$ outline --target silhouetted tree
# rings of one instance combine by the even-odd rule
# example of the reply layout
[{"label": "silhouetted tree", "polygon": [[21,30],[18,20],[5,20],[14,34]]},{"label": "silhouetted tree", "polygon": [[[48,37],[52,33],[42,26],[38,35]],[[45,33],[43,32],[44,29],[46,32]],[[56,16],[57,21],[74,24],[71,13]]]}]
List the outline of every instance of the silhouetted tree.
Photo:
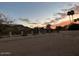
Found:
[{"label": "silhouetted tree", "polygon": [[79,24],[71,24],[68,29],[69,30],[79,30]]},{"label": "silhouetted tree", "polygon": [[40,28],[36,27],[32,29],[32,34],[35,35],[39,34],[39,29]]},{"label": "silhouetted tree", "polygon": [[71,17],[70,19],[71,12],[69,11],[68,10],[67,14],[69,17],[70,23],[71,21]]},{"label": "silhouetted tree", "polygon": [[74,11],[75,10],[72,10],[70,11],[72,18],[73,21],[73,15],[75,14]]},{"label": "silhouetted tree", "polygon": [[50,33],[54,30],[51,29],[51,25],[49,24],[47,24],[46,29],[47,29],[47,33]]},{"label": "silhouetted tree", "polygon": [[75,19],[74,18],[74,22],[75,22],[79,21],[79,18]]},{"label": "silhouetted tree", "polygon": [[62,28],[64,27],[59,26],[56,26],[56,31],[58,32],[64,29]]},{"label": "silhouetted tree", "polygon": [[40,29],[39,27],[39,30],[41,34],[45,34],[46,32],[46,28],[45,30],[42,26]]},{"label": "silhouetted tree", "polygon": [[[74,10],[70,10],[72,11],[68,11],[67,14],[69,17],[71,23],[73,19],[73,17],[74,13],[75,15]],[[72,16],[72,20],[71,21],[70,14]]]}]

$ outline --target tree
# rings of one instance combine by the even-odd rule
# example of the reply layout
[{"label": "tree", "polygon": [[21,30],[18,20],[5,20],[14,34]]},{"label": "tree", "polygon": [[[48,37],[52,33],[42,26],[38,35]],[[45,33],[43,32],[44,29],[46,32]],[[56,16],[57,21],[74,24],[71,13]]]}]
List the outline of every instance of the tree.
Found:
[{"label": "tree", "polygon": [[47,24],[46,27],[47,33],[51,33],[52,31],[51,25],[49,24]]},{"label": "tree", "polygon": [[70,11],[72,18],[73,21],[74,10],[72,10]]},{"label": "tree", "polygon": [[0,13],[0,24],[11,24],[15,21],[12,21],[12,17],[10,20],[10,17],[6,16],[4,13]]},{"label": "tree", "polygon": [[71,17],[70,19],[71,12],[69,11],[68,10],[67,14],[69,17],[70,23],[71,21]]},{"label": "tree", "polygon": [[[75,15],[74,10],[70,10],[72,11],[68,11],[67,14],[68,15],[70,20],[70,24],[72,24],[73,17],[74,13]],[[69,17],[72,16],[72,19]],[[69,26],[66,27],[69,28]]]},{"label": "tree", "polygon": [[[73,17],[74,13],[75,15],[74,10],[70,10],[72,11],[68,11],[67,14],[69,17],[71,23],[73,19]],[[71,21],[70,14],[72,16],[72,20]]]},{"label": "tree", "polygon": [[2,24],[4,22],[1,18],[0,20],[0,24]]},{"label": "tree", "polygon": [[68,29],[69,30],[79,30],[79,24],[71,24]]},{"label": "tree", "polygon": [[79,21],[79,18],[75,19],[74,18],[74,22],[75,22]]}]

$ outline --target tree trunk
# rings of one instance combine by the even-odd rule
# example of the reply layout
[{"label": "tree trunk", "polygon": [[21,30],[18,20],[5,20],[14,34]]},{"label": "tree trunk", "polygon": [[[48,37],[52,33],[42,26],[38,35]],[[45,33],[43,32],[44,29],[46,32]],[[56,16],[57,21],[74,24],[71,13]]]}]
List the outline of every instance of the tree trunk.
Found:
[{"label": "tree trunk", "polygon": [[70,15],[69,16],[70,23],[67,27],[68,30],[69,26],[70,25],[72,21]]},{"label": "tree trunk", "polygon": [[73,18],[73,14],[72,17],[72,21],[74,21]]}]

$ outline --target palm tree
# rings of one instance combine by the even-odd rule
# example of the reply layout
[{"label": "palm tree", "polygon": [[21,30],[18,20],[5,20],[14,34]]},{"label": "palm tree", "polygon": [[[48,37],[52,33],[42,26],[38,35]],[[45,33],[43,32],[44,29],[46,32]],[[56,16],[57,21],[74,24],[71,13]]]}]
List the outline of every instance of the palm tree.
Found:
[{"label": "palm tree", "polygon": [[[68,15],[70,20],[70,25],[72,23],[74,12],[74,10],[70,10],[72,11],[68,11],[67,14]],[[67,26],[67,30],[69,27],[70,26]],[[72,16],[72,19],[69,17]]]},{"label": "palm tree", "polygon": [[68,17],[69,15],[70,22],[71,24],[71,17],[70,19],[71,12],[69,10],[67,13]]},{"label": "palm tree", "polygon": [[[69,17],[71,23],[72,23],[74,12],[74,10],[70,10],[72,11],[68,11],[67,14]],[[70,16],[71,14],[72,18],[71,20]]]},{"label": "palm tree", "polygon": [[71,10],[70,12],[72,17],[72,22],[73,20],[74,10]]}]

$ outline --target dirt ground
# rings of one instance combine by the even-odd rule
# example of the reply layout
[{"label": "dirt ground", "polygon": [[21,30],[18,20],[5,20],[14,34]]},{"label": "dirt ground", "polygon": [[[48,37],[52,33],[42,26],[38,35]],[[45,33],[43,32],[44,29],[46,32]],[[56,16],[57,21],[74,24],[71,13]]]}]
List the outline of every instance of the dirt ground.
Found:
[{"label": "dirt ground", "polygon": [[34,35],[24,36],[16,37],[4,38],[0,38],[0,55],[5,56],[79,56],[79,31],[63,31],[58,33],[54,32],[56,33],[44,34],[35,35],[33,36]]}]

